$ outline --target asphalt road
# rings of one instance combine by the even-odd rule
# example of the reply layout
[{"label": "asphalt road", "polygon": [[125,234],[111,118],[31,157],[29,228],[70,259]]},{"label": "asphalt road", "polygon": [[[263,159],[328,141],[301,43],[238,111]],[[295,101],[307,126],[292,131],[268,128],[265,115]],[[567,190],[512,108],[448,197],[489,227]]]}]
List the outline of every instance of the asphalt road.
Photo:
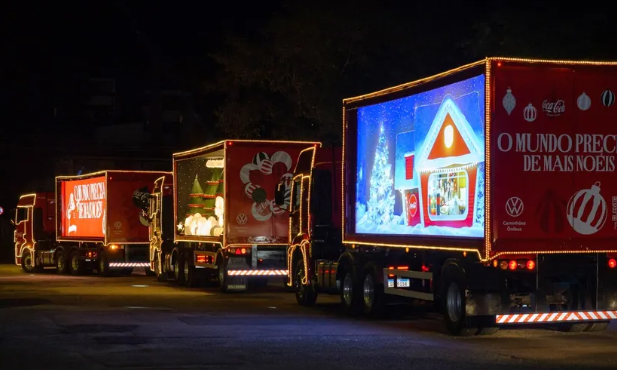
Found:
[{"label": "asphalt road", "polygon": [[296,304],[293,294],[283,292],[279,281],[262,292],[223,294],[214,289],[188,289],[157,282],[152,278],[137,273],[130,277],[100,278],[96,276],[73,277],[57,275],[53,272],[31,275],[12,265],[0,265],[0,369],[81,369],[168,369],[173,370],[196,369],[299,369],[440,369],[534,369],[538,368],[573,369],[617,369],[617,326],[614,322],[605,333],[568,334],[545,329],[503,330],[491,337],[453,338],[444,333],[440,316],[419,308],[409,308],[389,319],[377,321],[345,317],[338,312],[337,297],[319,297],[317,307],[303,308]]}]

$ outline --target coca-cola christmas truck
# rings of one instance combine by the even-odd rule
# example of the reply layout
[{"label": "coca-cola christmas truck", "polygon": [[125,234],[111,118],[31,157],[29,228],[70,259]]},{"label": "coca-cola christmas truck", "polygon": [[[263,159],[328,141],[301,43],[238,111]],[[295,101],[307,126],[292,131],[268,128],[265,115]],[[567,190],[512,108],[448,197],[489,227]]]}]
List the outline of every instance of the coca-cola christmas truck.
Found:
[{"label": "coca-cola christmas truck", "polygon": [[56,232],[57,240],[50,263],[56,265],[59,273],[69,272],[76,275],[95,269],[102,275],[107,275],[115,268],[129,274],[135,267],[145,267],[148,273],[150,264],[148,256],[149,240],[149,222],[146,213],[140,208],[142,195],[151,192],[155,179],[170,173],[153,171],[130,171],[111,170],[76,176],[60,176],[56,178]]},{"label": "coca-cola christmas truck", "polygon": [[25,272],[31,273],[40,271],[45,264],[52,264],[53,257],[50,253],[54,248],[56,239],[55,228],[55,198],[53,193],[34,193],[21,196],[18,202],[12,222],[15,227],[14,232],[15,262],[17,265],[22,267]]},{"label": "coca-cola christmas truck", "polygon": [[297,157],[301,151],[319,144],[313,142],[225,140],[211,145],[173,155],[174,229],[174,246],[172,250],[162,250],[162,254],[154,254],[159,261],[164,261],[163,268],[172,274],[177,282],[193,287],[201,280],[218,281],[222,291],[245,290],[249,279],[258,282],[267,282],[268,277],[286,277],[286,255],[289,225],[289,217],[286,207],[289,200],[289,191],[285,196],[285,204],[277,205],[274,201],[274,192],[280,180],[289,185]]},{"label": "coca-cola christmas truck", "polygon": [[[450,333],[471,335],[495,332],[500,325],[549,323],[570,331],[593,331],[605,329],[611,319],[617,319],[617,104],[617,63],[490,58],[427,78],[344,101],[344,133],[342,198],[336,199],[337,177],[312,165],[320,152],[300,163],[294,177],[309,193],[292,191],[292,216],[296,211],[305,216],[291,219],[290,277],[298,288],[298,301],[305,305],[314,303],[318,292],[338,292],[347,311],[362,310],[368,314],[377,313],[382,306],[401,296],[438,303]],[[342,202],[343,218],[335,221],[330,205],[321,203],[330,199]],[[325,241],[324,229],[335,233],[342,226],[341,238]]]}]

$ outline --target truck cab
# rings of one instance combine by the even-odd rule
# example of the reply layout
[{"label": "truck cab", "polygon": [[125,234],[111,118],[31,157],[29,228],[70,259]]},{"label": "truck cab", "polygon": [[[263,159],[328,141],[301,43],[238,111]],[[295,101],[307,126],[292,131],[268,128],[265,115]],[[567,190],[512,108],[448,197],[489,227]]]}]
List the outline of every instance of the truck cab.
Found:
[{"label": "truck cab", "polygon": [[166,281],[172,277],[167,271],[171,271],[171,266],[170,253],[173,248],[174,230],[173,215],[173,176],[170,174],[158,178],[154,183],[153,190],[149,198],[149,206],[146,210],[150,224],[149,228],[150,238],[150,269],[154,271],[159,281]]},{"label": "truck cab", "polygon": [[34,272],[41,269],[46,263],[51,251],[55,248],[55,199],[53,193],[34,193],[21,196],[18,202],[12,222],[15,227],[14,234],[15,256],[15,263],[21,266],[25,272]]},{"label": "truck cab", "polygon": [[[336,268],[343,249],[341,241],[341,165],[341,147],[321,148],[314,147],[305,150],[300,154],[291,185],[290,226],[288,257],[288,285],[294,286],[298,302],[303,305],[314,304],[318,291],[331,292],[337,291],[337,287]],[[277,189],[276,200],[277,204],[283,204],[286,186],[281,183]]]}]

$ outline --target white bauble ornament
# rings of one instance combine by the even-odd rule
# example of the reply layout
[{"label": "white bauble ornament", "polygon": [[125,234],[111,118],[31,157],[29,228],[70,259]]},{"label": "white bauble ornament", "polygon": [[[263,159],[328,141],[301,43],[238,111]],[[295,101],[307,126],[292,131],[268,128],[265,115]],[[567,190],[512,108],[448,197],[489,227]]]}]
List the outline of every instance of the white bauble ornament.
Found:
[{"label": "white bauble ornament", "polygon": [[514,96],[511,92],[511,90],[509,86],[506,93],[502,101],[503,106],[509,115],[513,110],[516,104],[516,100]]},{"label": "white bauble ornament", "polygon": [[524,119],[529,122],[534,122],[537,116],[537,110],[530,102],[527,107],[526,106],[523,112],[524,118]]},{"label": "white bauble ornament", "polygon": [[268,200],[267,200],[258,205],[255,201],[253,204],[251,210],[253,216],[256,220],[261,222],[266,221],[270,219],[272,215],[272,212],[269,207],[270,203]]},{"label": "white bauble ornament", "polygon": [[278,162],[283,163],[286,165],[287,171],[291,170],[292,163],[292,159],[290,155],[286,152],[282,151],[278,151],[272,155],[271,160],[274,164]]},{"label": "white bauble ornament", "polygon": [[607,89],[602,93],[601,98],[603,105],[607,107],[612,106],[615,102],[615,97],[614,93],[610,90]]},{"label": "white bauble ornament", "polygon": [[272,174],[273,164],[271,160],[266,159],[266,160],[261,161],[260,166],[260,170],[263,174],[268,175]]},{"label": "white bauble ornament", "polygon": [[243,166],[240,172],[240,177],[242,182],[245,184],[250,182],[250,173],[252,170],[256,170],[258,169],[257,165],[256,165],[252,163],[248,163]]},{"label": "white bauble ornament", "polygon": [[600,193],[600,182],[596,182],[590,189],[584,189],[577,192],[570,198],[567,208],[567,215],[568,221],[574,230],[580,234],[586,235],[590,235],[595,233],[601,229],[606,221],[608,213],[606,202]]},{"label": "white bauble ornament", "polygon": [[256,186],[249,182],[245,187],[245,193],[248,197],[252,199],[252,195],[255,189],[261,187],[258,185]]},{"label": "white bauble ornament", "polygon": [[578,106],[580,110],[585,111],[589,109],[591,104],[591,100],[589,96],[584,92],[578,97],[577,102],[577,106]]},{"label": "white bauble ornament", "polygon": [[260,152],[255,155],[253,159],[253,164],[254,164],[258,167],[260,167],[263,160],[269,160],[269,156],[264,152]]}]

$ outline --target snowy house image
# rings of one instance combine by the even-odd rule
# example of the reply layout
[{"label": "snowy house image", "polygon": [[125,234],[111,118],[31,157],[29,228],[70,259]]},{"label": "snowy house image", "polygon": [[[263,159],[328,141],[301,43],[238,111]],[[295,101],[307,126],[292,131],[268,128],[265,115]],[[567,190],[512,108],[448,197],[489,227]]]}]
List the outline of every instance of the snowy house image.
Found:
[{"label": "snowy house image", "polygon": [[416,154],[416,168],[420,175],[421,206],[424,226],[444,226],[456,228],[471,227],[474,221],[474,212],[477,208],[476,201],[476,188],[479,164],[484,161],[484,147],[464,115],[460,110],[451,96],[446,96],[440,106],[429,129],[420,152]]}]

